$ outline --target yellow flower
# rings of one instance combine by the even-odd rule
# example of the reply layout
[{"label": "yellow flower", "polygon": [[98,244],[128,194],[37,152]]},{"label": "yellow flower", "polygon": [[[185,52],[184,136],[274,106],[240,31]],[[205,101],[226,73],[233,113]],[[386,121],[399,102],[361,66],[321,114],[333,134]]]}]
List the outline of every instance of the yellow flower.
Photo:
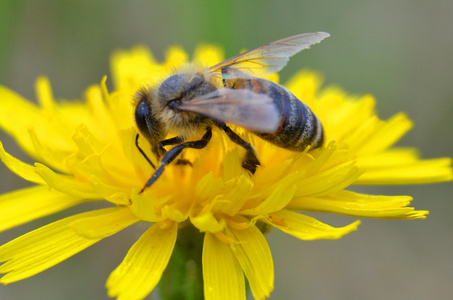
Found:
[{"label": "yellow flower", "polygon": [[[209,146],[202,150],[188,149],[182,153],[189,165],[173,164],[168,166],[161,178],[142,194],[138,193],[154,170],[135,146],[136,129],[133,120],[132,95],[143,85],[155,84],[176,67],[188,62],[188,55],[180,48],[170,48],[164,63],[157,62],[145,47],[137,47],[129,51],[116,52],[112,57],[113,91],[108,92],[104,78],[101,83],[88,88],[83,102],[55,101],[47,78],[39,78],[36,85],[38,105],[33,104],[4,87],[0,87],[0,126],[37,162],[33,165],[23,163],[0,148],[0,158],[12,172],[37,185],[0,196],[0,230],[5,230],[84,202],[104,200],[112,207],[86,212],[62,219],[26,234],[0,247],[0,273],[5,274],[0,282],[6,284],[32,276],[53,266],[99,241],[139,221],[150,222],[150,227],[132,247],[122,263],[112,273],[107,281],[108,295],[120,299],[143,299],[155,288],[167,266],[176,244],[185,238],[182,232],[189,228],[190,234],[199,234],[202,245],[201,255],[205,299],[245,299],[245,273],[254,297],[259,300],[268,297],[273,289],[274,273],[272,256],[263,233],[265,227],[273,227],[303,240],[336,239],[356,229],[360,220],[337,229],[297,211],[316,211],[371,218],[408,219],[424,218],[428,211],[417,211],[407,206],[413,198],[406,196],[375,196],[356,193],[345,188],[355,184],[406,184],[440,182],[452,179],[451,160],[447,158],[421,160],[415,149],[393,146],[413,125],[403,112],[386,121],[380,120],[374,112],[375,99],[371,96],[352,96],[335,87],[321,88],[321,78],[313,72],[300,71],[285,86],[306,103],[321,120],[325,133],[325,145],[319,149],[300,153],[278,148],[236,127],[236,132],[256,148],[261,164],[254,176],[240,166],[245,151],[231,142],[221,131],[215,131]],[[204,45],[197,49],[194,60],[211,66],[223,59],[221,49]],[[150,159],[156,161],[145,138],[138,140]]]}]

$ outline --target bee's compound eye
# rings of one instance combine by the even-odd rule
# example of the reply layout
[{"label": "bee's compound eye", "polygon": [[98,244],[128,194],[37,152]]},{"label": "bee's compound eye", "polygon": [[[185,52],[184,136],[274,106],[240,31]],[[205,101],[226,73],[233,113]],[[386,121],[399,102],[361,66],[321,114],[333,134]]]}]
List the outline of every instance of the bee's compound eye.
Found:
[{"label": "bee's compound eye", "polygon": [[151,110],[148,105],[145,98],[142,98],[135,109],[135,119],[137,126],[139,130],[142,134],[149,135],[149,130],[148,126],[147,121],[151,116]]}]

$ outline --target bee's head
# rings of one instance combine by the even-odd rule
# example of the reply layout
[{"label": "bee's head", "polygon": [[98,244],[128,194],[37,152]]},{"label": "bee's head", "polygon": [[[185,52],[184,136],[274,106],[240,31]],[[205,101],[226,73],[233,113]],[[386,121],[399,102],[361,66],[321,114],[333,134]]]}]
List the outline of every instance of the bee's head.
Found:
[{"label": "bee's head", "polygon": [[135,121],[139,132],[147,139],[153,148],[153,151],[158,154],[157,144],[165,138],[165,128],[161,122],[160,122],[155,114],[152,109],[153,93],[146,89],[141,89],[136,95],[136,104],[134,114]]}]

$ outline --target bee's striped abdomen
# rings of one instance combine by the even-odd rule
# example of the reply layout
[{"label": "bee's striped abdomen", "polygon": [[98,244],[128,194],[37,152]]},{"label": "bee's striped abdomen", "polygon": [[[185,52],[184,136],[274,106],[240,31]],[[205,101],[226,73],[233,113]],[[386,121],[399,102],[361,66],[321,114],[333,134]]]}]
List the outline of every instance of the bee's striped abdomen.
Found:
[{"label": "bee's striped abdomen", "polygon": [[304,151],[309,145],[311,149],[321,147],[323,140],[323,131],[322,126],[318,118],[310,109],[307,105],[298,99],[290,92],[286,89],[270,81],[256,78],[240,79],[231,80],[228,87],[235,88],[242,88],[251,90],[257,93],[264,93],[270,96],[281,113],[282,117],[282,121],[278,131],[271,133],[267,133],[253,132],[258,136],[280,147],[296,151]]}]

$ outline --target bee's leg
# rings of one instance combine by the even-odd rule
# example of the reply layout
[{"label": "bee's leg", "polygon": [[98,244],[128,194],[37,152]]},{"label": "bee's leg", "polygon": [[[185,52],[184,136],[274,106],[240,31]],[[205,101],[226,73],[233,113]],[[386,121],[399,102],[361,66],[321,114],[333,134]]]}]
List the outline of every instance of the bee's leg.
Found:
[{"label": "bee's leg", "polygon": [[155,168],[155,166],[147,156],[145,153],[138,144],[138,142],[139,134],[136,135],[135,144],[136,146],[140,152],[145,158],[148,162],[153,168],[154,170]]},{"label": "bee's leg", "polygon": [[159,168],[158,168],[144,186],[139,193],[141,194],[145,189],[153,184],[160,176],[163,173],[165,166],[172,162],[182,151],[182,150],[186,148],[190,148],[201,149],[207,146],[212,136],[212,131],[211,127],[206,128],[206,132],[201,139],[197,141],[193,141],[185,142],[181,144],[174,147],[167,152],[161,160]]},{"label": "bee's leg", "polygon": [[188,160],[183,158],[179,159],[176,159],[178,160],[174,163],[177,165],[183,166],[190,165],[188,166],[193,167],[192,163]]},{"label": "bee's leg", "polygon": [[180,143],[184,142],[184,138],[177,136],[172,138],[164,140],[158,143],[158,148],[161,154],[161,155],[165,155],[167,151],[164,147],[170,145],[180,144]]},{"label": "bee's leg", "polygon": [[259,160],[258,160],[255,148],[252,145],[245,141],[234,132],[224,123],[216,123],[217,126],[223,130],[227,135],[231,141],[241,146],[246,149],[246,154],[244,160],[242,164],[242,167],[248,170],[253,174],[255,173],[256,169],[260,164]]},{"label": "bee's leg", "polygon": [[[158,147],[161,154],[162,155],[166,155],[164,154],[168,151],[163,147],[170,145],[180,144],[180,143],[184,142],[185,139],[182,137],[177,136],[166,140],[164,140],[158,143]],[[176,161],[175,164],[180,165],[188,165],[192,166],[192,163],[189,161],[185,159],[181,158]]]}]

